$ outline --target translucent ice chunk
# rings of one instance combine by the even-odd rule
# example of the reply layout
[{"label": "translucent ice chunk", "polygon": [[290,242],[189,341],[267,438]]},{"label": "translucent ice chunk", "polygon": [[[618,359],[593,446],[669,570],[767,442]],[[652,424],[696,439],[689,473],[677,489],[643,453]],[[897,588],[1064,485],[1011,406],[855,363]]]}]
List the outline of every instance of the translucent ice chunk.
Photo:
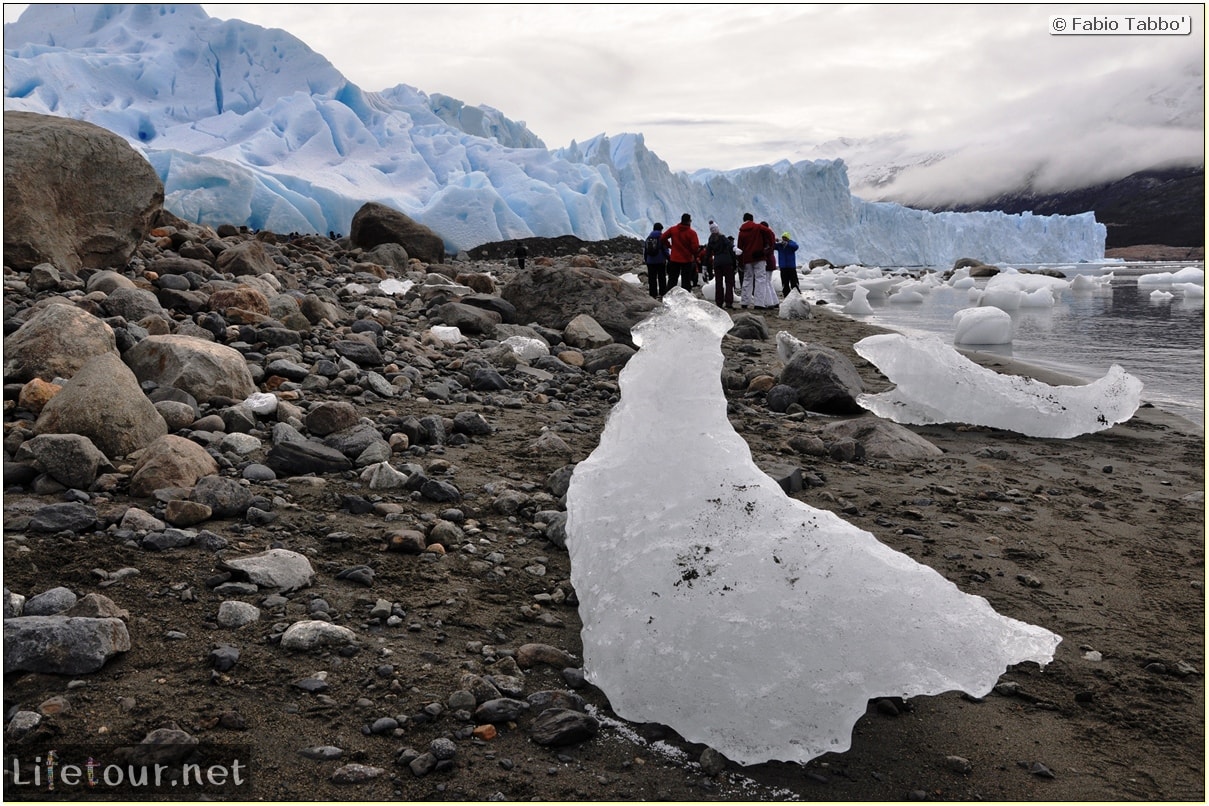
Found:
[{"label": "translucent ice chunk", "polygon": [[731,427],[719,378],[723,363],[720,342],[732,323],[724,311],[676,289],[664,297],[665,304],[632,331],[639,350],[620,374],[621,399],[610,414],[597,449],[574,469],[567,497],[567,545],[583,628],[584,666],[587,678],[604,691],[617,714],[632,721],[666,723],[690,741],[705,743],[743,765],[775,759],[801,761],[850,747],[851,730],[873,697],[931,694],[957,689],[979,696],[988,692],[1008,665],[1029,660],[1047,664],[1061,639],[1047,630],[996,614],[985,599],[965,594],[937,572],[888,547],[837,516],[787,497],[775,481],[756,466],[746,443]]},{"label": "translucent ice chunk", "polygon": [[1143,383],[1114,364],[1104,377],[1083,386],[1052,386],[1030,378],[1000,374],[977,365],[934,336],[907,337],[899,334],[885,334],[865,338],[853,345],[856,352],[877,366],[897,388],[884,393],[858,395],[857,403],[880,416],[902,424],[928,424],[954,422],[995,427],[1035,437],[1068,438],[1102,430],[1129,419],[1139,407]]},{"label": "translucent ice chunk", "polygon": [[997,307],[978,307],[958,310],[953,317],[955,327],[954,344],[986,345],[1009,344],[1013,341],[1013,324],[1010,314]]}]

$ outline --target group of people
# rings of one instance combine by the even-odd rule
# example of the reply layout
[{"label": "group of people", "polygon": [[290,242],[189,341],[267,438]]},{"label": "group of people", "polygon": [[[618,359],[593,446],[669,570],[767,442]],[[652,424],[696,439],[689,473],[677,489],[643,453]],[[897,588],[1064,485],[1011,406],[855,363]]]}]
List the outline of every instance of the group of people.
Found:
[{"label": "group of people", "polygon": [[714,281],[714,301],[718,307],[734,309],[736,278],[739,282],[738,296],[741,308],[769,309],[778,306],[779,300],[772,283],[772,273],[779,269],[783,296],[788,296],[791,290],[799,289],[796,255],[799,246],[786,231],[778,240],[767,222],[755,222],[753,214],[745,213],[737,237],[724,235],[716,221],[709,221],[709,237],[703,245],[693,227],[690,214],[684,213],[679,224],[664,229],[662,223],[655,223],[645,242],[644,253],[650,295],[658,299],[678,285],[689,291],[698,283],[698,277]]}]

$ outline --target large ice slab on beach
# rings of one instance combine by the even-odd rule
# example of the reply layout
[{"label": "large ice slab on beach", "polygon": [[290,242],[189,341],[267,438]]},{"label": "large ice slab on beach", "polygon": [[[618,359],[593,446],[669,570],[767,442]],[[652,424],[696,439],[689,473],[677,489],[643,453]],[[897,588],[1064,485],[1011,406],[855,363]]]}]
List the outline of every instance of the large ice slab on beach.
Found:
[{"label": "large ice slab on beach", "polygon": [[1069,438],[1102,430],[1131,418],[1139,406],[1143,383],[1114,364],[1102,378],[1081,386],[1054,386],[1026,377],[999,374],[974,363],[934,335],[908,337],[897,333],[866,337],[854,345],[855,351],[875,365],[897,388],[878,394],[861,394],[856,401],[869,411],[898,423],[920,425],[952,422],[1001,428],[1032,437]]},{"label": "large ice slab on beach", "polygon": [[705,743],[743,765],[777,759],[803,761],[850,746],[852,728],[874,697],[934,694],[955,689],[985,695],[1009,665],[1025,661],[1047,664],[1061,638],[1047,630],[996,613],[984,598],[966,594],[928,566],[920,564],[835,515],[791,498],[754,463],[749,447],[729,423],[721,382],[721,339],[733,323],[724,311],[677,288],[632,334],[640,349],[620,374],[621,399],[610,414],[597,449],[574,469],[567,497],[567,545],[583,626],[584,668],[589,680],[604,691],[616,713],[630,721],[666,723],[690,741]]}]

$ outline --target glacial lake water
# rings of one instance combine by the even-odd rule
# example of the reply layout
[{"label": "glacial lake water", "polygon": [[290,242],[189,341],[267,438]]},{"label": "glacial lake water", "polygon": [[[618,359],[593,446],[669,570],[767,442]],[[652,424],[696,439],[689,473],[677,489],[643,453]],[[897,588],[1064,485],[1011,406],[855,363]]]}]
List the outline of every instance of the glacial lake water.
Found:
[{"label": "glacial lake water", "polygon": [[[1150,300],[1155,289],[1170,290],[1166,285],[1138,285],[1138,277],[1159,272],[1175,272],[1190,266],[1204,270],[1203,262],[1129,264],[1103,263],[1053,266],[1070,278],[1079,273],[1097,277],[1112,272],[1111,293],[1077,293],[1066,289],[1052,308],[1022,308],[1011,313],[1014,331],[1012,344],[977,348],[1089,381],[1101,377],[1115,362],[1144,383],[1143,400],[1187,419],[1203,430],[1205,404],[1205,299],[1179,296],[1167,301]],[[946,289],[928,294],[921,303],[890,303],[884,298],[870,298],[874,313],[852,317],[905,334],[934,332],[952,343],[954,312],[971,306],[967,290]],[[845,300],[826,290],[807,290],[807,278],[803,275],[803,292],[808,298],[825,299],[839,308]]]}]

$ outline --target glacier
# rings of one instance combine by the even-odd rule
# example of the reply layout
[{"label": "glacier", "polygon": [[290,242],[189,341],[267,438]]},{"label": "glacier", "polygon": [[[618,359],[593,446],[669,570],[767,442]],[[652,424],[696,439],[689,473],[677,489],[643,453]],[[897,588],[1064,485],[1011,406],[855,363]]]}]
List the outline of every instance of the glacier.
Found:
[{"label": "glacier", "polygon": [[949,267],[959,257],[1018,263],[1097,261],[1103,258],[1107,230],[1089,213],[1072,216],[987,213],[934,213],[852,197],[842,160],[789,161],[729,171],[674,172],[646,146],[641,134],[600,135],[550,151],[535,133],[497,110],[403,85],[368,92],[345,79],[330,62],[286,31],[209,17],[197,4],[33,5],[4,30],[4,108],[82,119],[116,132],[147,157],[165,184],[165,208],[186,220],[213,225],[228,223],[283,232],[347,233],[354,213],[368,200],[390,205],[439,233],[450,253],[505,239],[573,234],[586,241],[645,235],[654,221],[670,222],[689,211],[697,221],[718,220],[725,230],[737,231],[743,211],[793,233],[805,258],[823,257],[834,264]]},{"label": "glacier", "polygon": [[[853,725],[865,714],[870,698],[962,692],[987,695],[1007,666],[1025,661],[1048,664],[1061,638],[1050,631],[998,614],[983,597],[966,594],[936,571],[891,548],[836,515],[791,498],[755,464],[746,441],[732,428],[719,378],[723,363],[721,340],[734,323],[724,311],[677,288],[632,332],[638,351],[619,374],[620,399],[611,412],[596,450],[574,468],[567,494],[566,544],[582,623],[584,669],[588,680],[605,692],[615,713],[629,721],[665,723],[691,742],[705,743],[741,765],[774,760],[801,761],[850,748]],[[778,351],[792,352],[794,341],[778,337]],[[670,475],[669,459],[693,472]]]}]

